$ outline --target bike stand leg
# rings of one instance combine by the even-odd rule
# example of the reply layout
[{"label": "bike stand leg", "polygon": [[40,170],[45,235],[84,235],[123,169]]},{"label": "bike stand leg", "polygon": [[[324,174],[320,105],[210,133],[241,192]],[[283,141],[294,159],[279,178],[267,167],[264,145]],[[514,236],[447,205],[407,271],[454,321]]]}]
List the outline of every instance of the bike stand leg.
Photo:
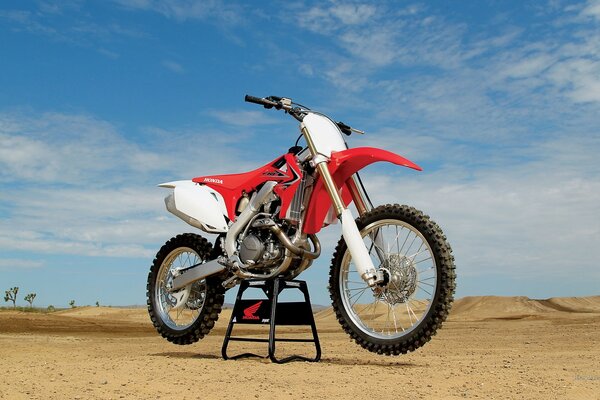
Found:
[{"label": "bike stand leg", "polygon": [[[321,349],[313,314],[307,287],[305,281],[287,281],[280,279],[276,279],[274,285],[273,300],[272,304],[270,328],[269,343],[269,357],[272,362],[280,364],[286,363],[292,361],[297,361],[318,362],[321,357]],[[276,339],[276,327],[281,320],[277,318],[277,312],[290,311],[290,306],[300,310],[294,312],[299,313],[298,319],[294,320],[287,319],[285,325],[310,325],[313,339]],[[275,355],[276,341],[293,342],[314,343],[316,354],[314,358],[311,358],[299,355],[294,355],[281,359],[277,359]],[[304,294],[304,303],[280,303],[287,305],[288,310],[280,309],[278,299],[279,295],[284,288],[297,288]],[[282,283],[283,287],[279,288]],[[285,317],[289,318],[289,315]]]},{"label": "bike stand leg", "polygon": [[[233,356],[228,356],[227,351],[228,345],[231,340],[236,341],[257,341],[261,342],[265,340],[261,339],[243,338],[236,337],[232,337],[231,335],[234,325],[239,322],[236,319],[236,312],[238,307],[242,302],[242,298],[243,294],[249,287],[249,281],[242,281],[236,297],[236,300],[228,326],[225,335],[224,340],[221,351],[222,356],[224,360],[235,359],[250,357],[255,357],[264,358],[266,357],[251,353],[244,353]],[[267,294],[266,290],[264,294]]]},{"label": "bike stand leg", "polygon": [[[222,348],[222,355],[225,360],[246,357],[265,357],[252,353],[245,353],[233,356],[228,356],[227,349],[230,341],[268,342],[268,356],[272,362],[280,364],[295,360],[315,362],[319,361],[321,356],[321,350],[307,287],[305,281],[287,281],[280,278],[268,281],[243,281],[240,286],[230,321],[225,336]],[[280,360],[275,357],[276,341],[285,342],[315,343],[316,357],[310,358],[299,355],[293,355]],[[269,339],[255,338],[232,337],[233,325],[240,324],[269,324]],[[313,339],[276,339],[276,331],[277,325],[310,325]],[[279,302],[279,294],[285,289],[298,289],[304,294],[304,302]],[[250,287],[262,289],[268,299],[243,299],[243,294]]]}]

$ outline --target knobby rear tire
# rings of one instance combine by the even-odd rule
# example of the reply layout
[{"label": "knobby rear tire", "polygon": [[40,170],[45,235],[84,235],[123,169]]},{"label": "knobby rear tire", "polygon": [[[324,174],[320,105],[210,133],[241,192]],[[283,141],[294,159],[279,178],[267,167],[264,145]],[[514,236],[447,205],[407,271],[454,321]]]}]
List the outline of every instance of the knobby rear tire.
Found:
[{"label": "knobby rear tire", "polygon": [[[221,284],[221,279],[214,277],[206,278],[203,286],[204,292],[204,300],[201,308],[195,319],[181,329],[174,329],[173,322],[164,319],[168,317],[164,310],[165,305],[160,304],[160,299],[156,297],[157,285],[161,284],[159,275],[164,262],[169,262],[169,258],[178,252],[195,253],[200,261],[208,261],[211,256],[212,250],[211,244],[203,237],[192,233],[185,233],[174,237],[167,241],[157,253],[149,272],[147,286],[147,301],[148,311],[152,322],[159,334],[172,343],[180,345],[187,345],[197,342],[210,332],[217,320],[223,304],[225,290]],[[166,264],[163,269],[171,267]]]},{"label": "knobby rear tire", "polygon": [[[349,289],[341,280],[349,281],[348,272],[342,273],[343,268],[348,271],[350,267],[350,256],[345,241],[341,238],[334,253],[330,272],[329,288],[334,312],[344,331],[362,347],[372,352],[388,355],[397,355],[416,350],[430,340],[446,319],[451,308],[455,286],[455,266],[451,248],[439,226],[420,211],[408,206],[395,204],[380,206],[364,214],[355,221],[364,238],[366,234],[365,228],[375,226],[383,221],[395,221],[417,232],[415,236],[425,239],[435,261],[435,278],[428,278],[436,281],[435,289],[428,310],[403,334],[404,329],[388,336],[377,331],[369,332],[355,309],[347,309],[351,297],[350,290],[363,290],[361,289]],[[388,264],[392,261],[405,256],[387,254]],[[342,287],[346,287],[345,303],[343,299]],[[376,302],[374,310],[386,301],[380,303]],[[393,323],[397,324],[395,314]],[[399,265],[405,265],[400,262],[394,261]],[[371,292],[366,296],[375,296]],[[402,301],[398,301],[402,307]],[[345,262],[346,266],[341,265]]]}]

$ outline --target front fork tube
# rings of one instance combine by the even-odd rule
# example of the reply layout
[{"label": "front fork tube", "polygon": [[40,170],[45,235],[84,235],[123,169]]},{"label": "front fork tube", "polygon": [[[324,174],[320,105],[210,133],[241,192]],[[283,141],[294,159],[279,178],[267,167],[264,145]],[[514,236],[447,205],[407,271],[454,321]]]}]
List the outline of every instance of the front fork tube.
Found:
[{"label": "front fork tube", "polygon": [[[346,186],[349,191],[360,216],[374,209],[357,174],[353,174],[346,182]],[[383,240],[383,236],[378,228],[369,234],[374,246],[374,248],[381,265],[385,265],[385,247]]]},{"label": "front fork tube", "polygon": [[331,199],[337,215],[342,225],[342,235],[350,252],[351,256],[355,263],[358,272],[361,277],[371,288],[381,281],[379,277],[364,243],[351,212],[345,205],[328,169],[326,160],[321,160],[316,166],[324,182],[324,185]]}]

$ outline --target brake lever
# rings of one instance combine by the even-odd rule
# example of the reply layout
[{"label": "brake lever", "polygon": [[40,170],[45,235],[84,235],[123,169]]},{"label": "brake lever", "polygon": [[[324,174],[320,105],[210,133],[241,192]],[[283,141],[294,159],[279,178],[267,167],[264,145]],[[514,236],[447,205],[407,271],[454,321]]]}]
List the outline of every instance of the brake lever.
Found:
[{"label": "brake lever", "polygon": [[348,136],[350,136],[352,132],[352,128],[341,121],[336,123],[339,128],[341,131],[343,133]]},{"label": "brake lever", "polygon": [[340,121],[341,122],[336,122],[337,125],[341,131],[343,133],[348,136],[350,136],[353,132],[359,134],[365,134],[365,132],[351,127]]},{"label": "brake lever", "polygon": [[275,96],[270,96],[266,99],[268,99],[271,101],[275,101],[274,107],[278,110],[284,109],[286,112],[292,109],[292,100],[288,98],[279,97]]}]

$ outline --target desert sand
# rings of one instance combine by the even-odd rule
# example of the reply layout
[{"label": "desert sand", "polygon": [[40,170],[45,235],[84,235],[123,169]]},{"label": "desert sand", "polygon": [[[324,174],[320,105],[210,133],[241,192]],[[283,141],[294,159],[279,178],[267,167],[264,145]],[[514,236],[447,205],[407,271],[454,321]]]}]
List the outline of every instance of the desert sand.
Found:
[{"label": "desert sand", "polygon": [[[161,338],[154,330],[144,309],[129,309],[86,307],[46,314],[0,311],[0,357],[3,362],[0,378],[0,399],[249,399],[258,398],[291,399],[315,398],[388,399],[600,399],[600,296],[580,298],[556,298],[545,300],[532,300],[525,297],[468,297],[456,301],[449,319],[431,342],[415,352],[397,357],[380,356],[367,352],[352,342],[340,328],[331,311],[327,309],[315,314],[323,355],[320,363],[294,362],[280,366],[262,358],[223,361],[220,351],[230,311],[224,310],[215,329],[203,340],[191,346],[176,346]],[[310,345],[279,343],[278,352],[281,356],[294,352],[312,355]],[[266,354],[266,345],[262,343],[232,343],[230,352],[249,350]],[[292,327],[279,329],[282,334],[305,335],[306,330]],[[266,328],[239,330],[237,335],[255,335],[266,333]]]}]

